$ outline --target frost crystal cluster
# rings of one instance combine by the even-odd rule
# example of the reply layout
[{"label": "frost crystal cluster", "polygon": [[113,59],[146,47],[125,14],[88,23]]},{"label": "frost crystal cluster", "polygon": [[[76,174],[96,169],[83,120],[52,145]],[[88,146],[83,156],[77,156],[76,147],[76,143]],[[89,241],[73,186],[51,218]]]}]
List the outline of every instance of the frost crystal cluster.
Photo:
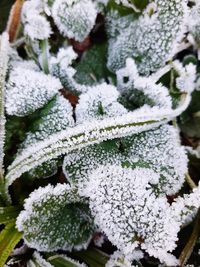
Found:
[{"label": "frost crystal cluster", "polygon": [[[106,0],[25,0],[21,8],[21,19],[18,23],[19,32],[9,48],[7,32],[0,37],[0,146],[0,203],[17,204],[17,212],[13,212],[13,206],[0,207],[0,224],[2,218],[7,221],[13,216],[3,231],[3,239],[0,231],[0,267],[1,265],[1,240],[5,241],[6,237],[4,233],[10,229],[24,239],[25,246],[32,249],[27,262],[27,266],[36,267],[82,266],[99,267],[133,267],[150,266],[150,260],[160,266],[183,266],[182,253],[179,259],[179,243],[185,226],[198,219],[198,210],[200,206],[200,188],[196,174],[194,182],[188,173],[192,170],[191,158],[199,159],[199,153],[192,149],[200,146],[190,136],[188,137],[181,125],[190,118],[199,120],[199,64],[197,56],[200,37],[200,3],[184,0],[156,0],[152,1]],[[104,245],[109,248],[109,255],[104,253]],[[94,248],[99,242],[103,246],[98,249]],[[194,146],[186,149],[183,144]],[[2,213],[8,209],[8,216]]]}]

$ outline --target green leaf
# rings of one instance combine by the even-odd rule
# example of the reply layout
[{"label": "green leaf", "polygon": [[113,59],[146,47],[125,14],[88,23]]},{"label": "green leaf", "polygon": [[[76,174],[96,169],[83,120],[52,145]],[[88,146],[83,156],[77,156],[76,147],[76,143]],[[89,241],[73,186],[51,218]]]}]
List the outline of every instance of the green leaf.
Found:
[{"label": "green leaf", "polygon": [[77,72],[76,71],[75,77],[74,77],[77,82],[81,84],[92,85],[107,77],[108,71],[106,66],[107,56],[107,45],[105,44],[94,44],[89,50],[85,52],[80,62],[75,68]]},{"label": "green leaf", "polygon": [[192,100],[187,110],[181,115],[179,124],[182,131],[185,134],[189,137],[196,138],[200,138],[200,113],[199,115],[200,107],[200,92],[198,91],[194,91],[192,95]]},{"label": "green leaf", "polygon": [[99,250],[91,248],[85,251],[75,252],[72,253],[74,256],[82,260],[88,264],[88,266],[93,267],[104,267],[109,259],[109,256]]},{"label": "green leaf", "polygon": [[50,262],[54,267],[86,267],[86,265],[85,264],[81,264],[78,262],[72,259],[71,258],[64,255],[60,255],[56,254],[58,255],[52,255],[47,259],[49,263]]},{"label": "green leaf", "polygon": [[93,232],[93,221],[90,216],[90,212],[88,206],[84,201],[84,199],[79,197],[74,190],[71,189],[69,185],[63,184],[64,185],[59,184],[54,188],[53,186],[49,185],[34,191],[26,201],[24,207],[25,210],[21,212],[17,220],[17,228],[24,233],[24,239],[29,246],[40,251],[54,251],[59,249],[66,250],[70,250],[73,248],[78,249],[87,247]]},{"label": "green leaf", "polygon": [[15,222],[16,219],[19,214],[20,210],[20,208],[15,206],[10,206],[8,207],[0,207],[0,224],[9,224],[7,223]]},{"label": "green leaf", "polygon": [[15,227],[15,223],[9,223],[2,231],[0,234],[0,267],[3,267],[6,262],[6,261],[17,244],[20,240],[22,236],[23,235],[19,232],[17,230]]},{"label": "green leaf", "polygon": [[32,256],[32,257],[27,263],[27,267],[53,267],[53,265],[52,265],[37,252],[35,251]]}]

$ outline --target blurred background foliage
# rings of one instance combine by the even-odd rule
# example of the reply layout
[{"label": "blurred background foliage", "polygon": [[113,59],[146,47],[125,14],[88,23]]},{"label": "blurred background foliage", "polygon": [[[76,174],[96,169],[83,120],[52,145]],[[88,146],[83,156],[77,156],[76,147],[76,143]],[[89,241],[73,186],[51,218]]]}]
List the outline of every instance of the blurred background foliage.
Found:
[{"label": "blurred background foliage", "polygon": [[9,14],[10,9],[12,5],[15,1],[13,0],[0,0],[0,33],[3,32],[6,26],[7,21]]}]

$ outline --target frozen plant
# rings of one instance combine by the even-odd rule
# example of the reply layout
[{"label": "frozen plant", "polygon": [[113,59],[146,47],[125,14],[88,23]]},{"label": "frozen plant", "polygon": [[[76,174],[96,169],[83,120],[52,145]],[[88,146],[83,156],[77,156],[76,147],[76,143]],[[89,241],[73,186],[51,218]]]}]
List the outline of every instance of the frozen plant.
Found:
[{"label": "frozen plant", "polygon": [[[13,36],[3,33],[0,38],[0,224],[4,225],[0,234],[0,266],[12,266],[16,260],[21,260],[18,254],[27,252],[25,265],[29,267],[58,267],[62,266],[85,267],[134,267],[151,266],[151,262],[156,266],[184,266],[197,240],[196,230],[199,223],[200,189],[198,176],[193,169],[191,158],[199,159],[198,143],[179,129],[179,125],[190,116],[198,119],[199,81],[199,63],[195,53],[198,46],[198,23],[199,1],[192,3],[185,0],[120,1],[116,0],[25,0],[16,2],[13,8],[8,29],[9,34],[16,30]],[[179,256],[177,252],[182,248],[183,230],[190,223],[192,232],[188,243]],[[188,39],[193,49],[186,49],[181,44]],[[194,172],[194,180],[189,176],[189,171]],[[184,144],[192,144],[193,148],[185,148]],[[188,25],[188,16],[194,18]],[[12,251],[19,242],[17,249],[12,255]],[[17,26],[16,19],[13,14],[18,14]],[[9,38],[15,42],[9,44]]]}]

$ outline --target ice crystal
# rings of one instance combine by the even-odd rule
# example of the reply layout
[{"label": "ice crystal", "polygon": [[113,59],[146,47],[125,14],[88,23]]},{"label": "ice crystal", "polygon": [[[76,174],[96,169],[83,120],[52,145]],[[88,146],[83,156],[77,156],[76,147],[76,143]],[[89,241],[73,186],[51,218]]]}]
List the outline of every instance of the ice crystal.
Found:
[{"label": "ice crystal", "polygon": [[55,96],[58,92],[58,90],[62,88],[62,86],[59,80],[49,75],[45,75],[44,73],[18,67],[13,70],[10,74],[9,80],[7,84],[6,95],[6,109],[8,114],[11,115],[24,116],[29,114],[40,108],[44,105]]},{"label": "ice crystal", "polygon": [[119,103],[117,101],[119,94],[118,90],[114,86],[103,83],[103,84],[95,86],[90,88],[87,93],[81,95],[79,101],[79,103],[76,108],[76,115],[77,123],[83,123],[84,121],[89,120],[103,119],[107,117],[112,117],[127,113],[127,110]]},{"label": "ice crystal", "polygon": [[137,166],[141,166],[153,169],[160,176],[156,188],[158,193],[165,193],[169,195],[177,193],[180,189],[182,187],[187,169],[187,158],[184,150],[180,145],[177,132],[173,127],[165,125],[157,129],[138,134],[125,138],[105,142],[100,144],[87,147],[78,152],[76,151],[70,154],[66,155],[63,165],[63,169],[66,176],[72,184],[78,184],[81,191],[84,186],[90,173],[94,170],[103,165],[110,164],[116,164],[120,166],[128,166],[134,168]]},{"label": "ice crystal", "polygon": [[26,201],[24,207],[24,211],[21,212],[17,219],[16,225],[19,231],[23,231],[25,241],[29,246],[40,251],[54,251],[60,249],[66,250],[86,248],[93,232],[93,225],[88,208],[83,199],[76,195],[75,191],[65,184],[65,185],[58,184],[56,187],[49,185],[43,188],[40,188],[31,193],[30,197]]},{"label": "ice crystal", "polygon": [[95,23],[96,18],[97,14],[97,10],[95,4],[90,0],[55,0],[55,1],[52,8],[52,15],[55,22],[60,32],[66,37],[73,38],[78,41],[82,41],[85,39],[92,29]]},{"label": "ice crystal", "polygon": [[109,49],[108,66],[113,72],[125,66],[126,58],[130,57],[134,58],[138,66],[139,71],[141,74],[148,75],[153,72],[164,66],[165,62],[171,59],[176,52],[178,42],[183,36],[185,29],[185,24],[187,9],[186,2],[181,0],[166,1],[160,0],[155,0],[154,3],[157,6],[155,14],[148,14],[148,9],[140,16],[138,20],[131,22],[125,31],[121,31],[118,35],[110,39],[109,44]]}]

